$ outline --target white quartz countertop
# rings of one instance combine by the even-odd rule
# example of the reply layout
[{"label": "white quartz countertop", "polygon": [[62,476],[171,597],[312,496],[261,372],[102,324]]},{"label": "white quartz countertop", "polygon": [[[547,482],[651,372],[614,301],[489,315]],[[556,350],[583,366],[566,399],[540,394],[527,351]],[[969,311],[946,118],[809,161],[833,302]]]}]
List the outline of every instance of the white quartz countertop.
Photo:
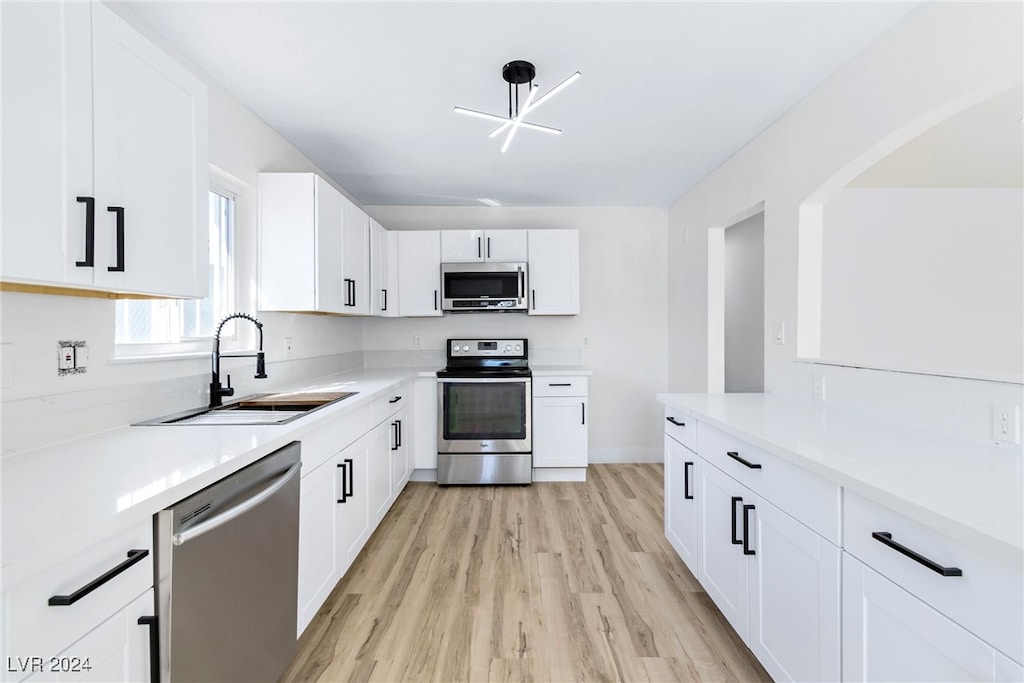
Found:
[{"label": "white quartz countertop", "polygon": [[961,541],[1019,564],[1024,560],[1024,461],[1020,447],[1010,448],[957,439],[832,408],[813,402],[787,399],[767,394],[658,394],[660,403],[707,423]]},{"label": "white quartz countertop", "polygon": [[193,425],[127,426],[4,458],[0,463],[2,479],[2,555],[3,583],[7,586],[107,536],[123,530],[321,426],[364,405],[398,385],[419,376],[431,376],[436,369],[414,368],[367,368],[274,388],[278,391],[354,391],[358,394],[283,425]]}]

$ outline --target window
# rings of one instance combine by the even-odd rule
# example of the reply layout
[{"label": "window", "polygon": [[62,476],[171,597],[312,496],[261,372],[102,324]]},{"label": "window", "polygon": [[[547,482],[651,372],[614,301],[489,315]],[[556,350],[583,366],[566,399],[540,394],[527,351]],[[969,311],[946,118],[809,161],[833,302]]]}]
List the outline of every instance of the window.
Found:
[{"label": "window", "polygon": [[[235,197],[225,191],[215,190],[209,194],[209,246],[210,256],[208,297],[201,300],[137,300],[121,299],[116,302],[115,323],[115,344],[122,345],[148,345],[139,353],[152,352],[155,344],[178,344],[185,341],[210,338],[214,335],[218,322],[235,309],[234,264],[234,227]],[[233,335],[233,320],[223,330],[222,335]]]}]

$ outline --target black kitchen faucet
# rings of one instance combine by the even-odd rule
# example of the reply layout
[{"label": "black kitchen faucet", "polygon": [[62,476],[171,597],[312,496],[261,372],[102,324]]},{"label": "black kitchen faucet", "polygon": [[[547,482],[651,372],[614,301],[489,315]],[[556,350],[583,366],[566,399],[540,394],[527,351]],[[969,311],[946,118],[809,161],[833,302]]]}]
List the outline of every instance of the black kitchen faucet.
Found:
[{"label": "black kitchen faucet", "polygon": [[225,357],[256,357],[256,371],[255,378],[260,379],[266,378],[264,353],[262,348],[263,342],[262,324],[252,316],[244,313],[235,313],[227,316],[220,321],[214,339],[214,345],[212,357],[212,377],[210,385],[210,408],[215,408],[222,405],[222,397],[235,395],[230,383],[230,375],[227,376],[227,386],[223,388],[220,382],[220,337],[223,326],[231,319],[245,319],[254,323],[258,331],[258,350],[255,354],[249,353],[225,353]]}]

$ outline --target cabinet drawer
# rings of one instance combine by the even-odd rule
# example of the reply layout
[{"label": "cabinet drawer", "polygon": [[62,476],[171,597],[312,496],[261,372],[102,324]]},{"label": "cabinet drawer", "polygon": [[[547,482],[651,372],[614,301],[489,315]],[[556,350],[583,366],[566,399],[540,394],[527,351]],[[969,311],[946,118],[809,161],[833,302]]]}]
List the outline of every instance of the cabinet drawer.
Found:
[{"label": "cabinet drawer", "polygon": [[534,396],[586,396],[588,391],[588,378],[584,376],[534,376],[533,381],[533,387],[532,392]]},{"label": "cabinet drawer", "polygon": [[310,473],[318,466],[366,433],[372,428],[371,413],[371,406],[365,405],[356,410],[342,415],[300,436],[302,467],[302,477]]},{"label": "cabinet drawer", "polygon": [[[844,501],[844,538],[847,552],[1018,662],[1024,661],[1024,630],[1020,616],[1024,610],[1024,570],[988,556],[935,530],[854,493],[846,490]],[[897,544],[920,557],[916,560],[884,542]],[[939,572],[940,568],[961,570],[961,576],[946,576]],[[877,539],[875,533],[891,534],[891,538]],[[933,568],[926,566],[927,561],[935,564]]]},{"label": "cabinet drawer", "polygon": [[390,390],[386,393],[374,399],[373,406],[373,425],[376,425],[395,414],[396,412],[410,403],[410,394],[412,387],[408,384],[402,384]]},{"label": "cabinet drawer", "polygon": [[671,408],[665,408],[665,431],[666,435],[671,437],[693,452],[697,452],[697,421],[689,415]]},{"label": "cabinet drawer", "polygon": [[[118,534],[108,538],[19,584],[6,589],[3,597],[5,650],[6,657],[50,657],[58,654],[153,586],[152,521],[147,519]],[[137,550],[146,551],[146,555],[69,605],[49,605],[51,598],[57,596],[71,596],[107,573],[128,563],[128,552]]]},{"label": "cabinet drawer", "polygon": [[840,521],[841,499],[839,486],[744,441],[701,422],[697,429],[697,452],[703,459],[719,468],[756,493],[836,545],[840,545]]}]

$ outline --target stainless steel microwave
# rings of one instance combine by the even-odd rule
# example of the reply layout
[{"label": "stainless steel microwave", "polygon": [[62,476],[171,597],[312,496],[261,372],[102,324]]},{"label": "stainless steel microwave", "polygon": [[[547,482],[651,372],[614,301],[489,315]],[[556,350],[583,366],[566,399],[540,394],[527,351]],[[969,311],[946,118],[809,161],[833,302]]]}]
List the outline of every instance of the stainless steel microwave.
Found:
[{"label": "stainless steel microwave", "polygon": [[528,271],[527,264],[523,262],[480,262],[476,263],[441,263],[442,310],[454,312],[497,311],[527,311]]}]

